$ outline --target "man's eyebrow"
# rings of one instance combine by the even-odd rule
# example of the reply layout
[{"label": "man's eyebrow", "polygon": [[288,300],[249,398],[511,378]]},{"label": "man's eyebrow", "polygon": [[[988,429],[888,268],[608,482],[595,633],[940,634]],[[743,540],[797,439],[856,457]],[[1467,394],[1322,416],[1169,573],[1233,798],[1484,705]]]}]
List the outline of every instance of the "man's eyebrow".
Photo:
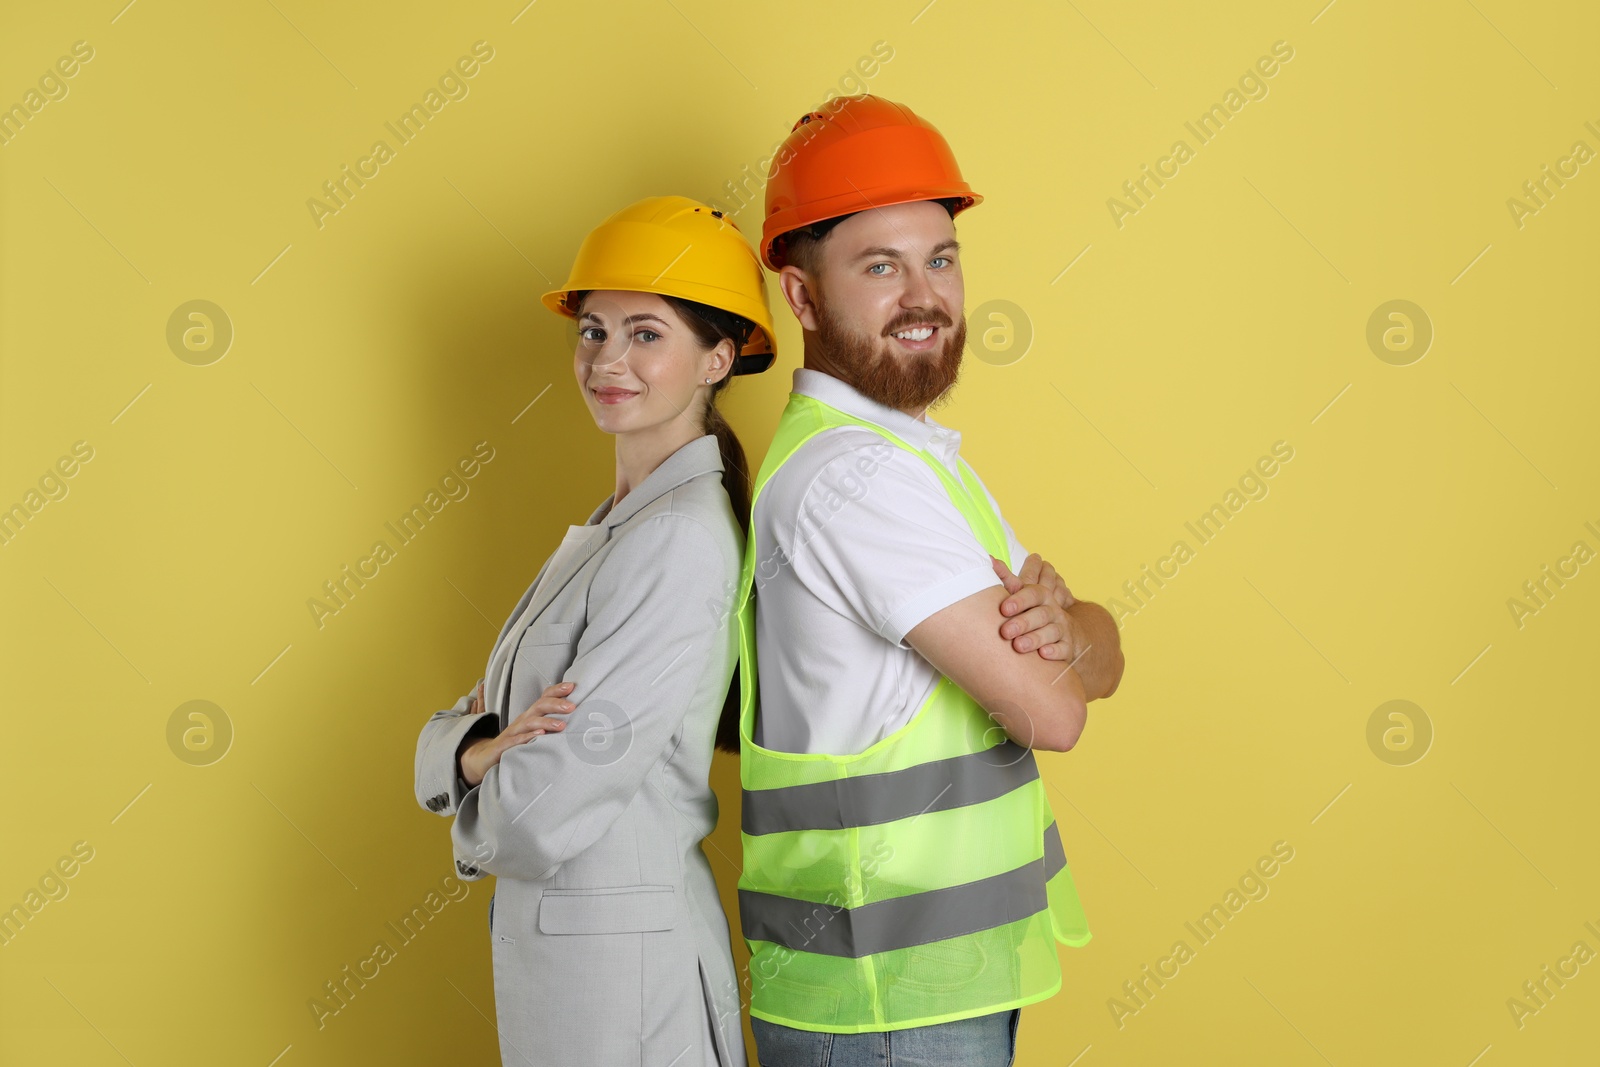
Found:
[{"label": "man's eyebrow", "polygon": [[[866,249],[859,253],[856,259],[869,258],[886,258],[900,260],[904,258],[900,250],[885,246],[879,246]],[[956,239],[952,238],[941,242],[930,251],[930,257],[948,249],[959,253],[960,249],[959,243]]]}]

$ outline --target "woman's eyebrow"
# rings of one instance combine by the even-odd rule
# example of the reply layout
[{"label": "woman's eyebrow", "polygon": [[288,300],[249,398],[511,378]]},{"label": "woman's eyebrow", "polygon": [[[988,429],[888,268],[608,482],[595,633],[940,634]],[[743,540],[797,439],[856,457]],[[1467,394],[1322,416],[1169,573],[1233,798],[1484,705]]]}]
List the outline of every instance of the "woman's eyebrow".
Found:
[{"label": "woman's eyebrow", "polygon": [[[652,321],[665,326],[669,325],[665,320],[652,313],[640,313],[624,317],[621,321],[625,324],[646,321]],[[580,317],[580,321],[591,319],[598,323],[604,324],[604,320],[594,311],[586,311]]]}]

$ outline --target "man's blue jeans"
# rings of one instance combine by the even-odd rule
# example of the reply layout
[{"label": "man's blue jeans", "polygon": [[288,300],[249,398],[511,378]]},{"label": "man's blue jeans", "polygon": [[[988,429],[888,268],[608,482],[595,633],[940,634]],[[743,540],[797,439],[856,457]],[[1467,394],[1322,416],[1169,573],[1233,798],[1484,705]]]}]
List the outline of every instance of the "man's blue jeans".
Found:
[{"label": "man's blue jeans", "polygon": [[751,1021],[760,1067],[983,1067],[1009,1067],[1013,1063],[1020,1008],[982,1016],[922,1027],[856,1034],[838,1034],[795,1029],[752,1017]]}]

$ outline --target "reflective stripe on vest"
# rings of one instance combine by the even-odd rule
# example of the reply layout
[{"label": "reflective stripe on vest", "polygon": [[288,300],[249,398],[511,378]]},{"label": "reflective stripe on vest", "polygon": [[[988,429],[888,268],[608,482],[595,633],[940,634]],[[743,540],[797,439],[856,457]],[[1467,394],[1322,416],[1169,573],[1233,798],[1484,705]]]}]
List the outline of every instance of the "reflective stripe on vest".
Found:
[{"label": "reflective stripe on vest", "polygon": [[871,825],[912,817],[925,812],[960,807],[993,799],[1039,777],[1037,766],[1027,750],[1009,739],[993,748],[866,776],[775,788],[747,790],[742,795],[742,832],[755,836],[794,830],[831,829]]},{"label": "reflective stripe on vest", "polygon": [[965,935],[1027,918],[1048,908],[1045,881],[1064,868],[1066,861],[1057,826],[1053,822],[1046,828],[1043,878],[1037,862],[976,881],[847,908],[742,889],[739,894],[743,931],[747,938],[775,943],[790,949],[853,958]]},{"label": "reflective stripe on vest", "polygon": [[[757,686],[753,596],[761,551],[753,526],[747,536],[740,605],[742,843],[745,858],[739,884],[741,927],[750,950],[751,1014],[768,1021],[808,1030],[852,1033],[928,1025],[1017,1007],[1053,995],[1062,981],[1054,944],[1083,945],[1091,938],[1033,752],[1009,739],[985,710],[945,676],[908,723],[859,754],[786,753],[753,743]],[[815,399],[792,392],[753,488],[752,510],[770,476],[810,437],[832,426],[860,426],[927,462],[985,549],[1009,563],[1005,531],[970,468],[958,459],[957,474],[882,426],[852,417]]]}]

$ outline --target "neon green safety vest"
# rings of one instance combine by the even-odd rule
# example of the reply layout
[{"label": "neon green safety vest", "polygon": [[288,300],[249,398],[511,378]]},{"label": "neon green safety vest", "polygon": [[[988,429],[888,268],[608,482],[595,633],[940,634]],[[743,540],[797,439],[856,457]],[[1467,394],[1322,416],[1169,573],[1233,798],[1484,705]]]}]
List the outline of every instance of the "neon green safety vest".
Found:
[{"label": "neon green safety vest", "polygon": [[[945,676],[908,724],[857,755],[782,753],[753,744],[756,682],[753,585],[760,552],[752,523],[747,539],[740,598],[741,756],[743,871],[738,883],[742,931],[750,951],[751,1015],[802,1030],[853,1033],[929,1025],[1018,1007],[1055,995],[1062,981],[1055,942],[1083,946],[1091,937],[1033,753],[1011,741],[983,708]],[[1009,562],[1005,532],[970,468],[961,461],[959,482],[938,459],[877,424],[856,418],[811,397],[792,392],[754,486],[752,508],[770,476],[808,439],[828,427],[856,424],[927,461],[987,551]]]}]

